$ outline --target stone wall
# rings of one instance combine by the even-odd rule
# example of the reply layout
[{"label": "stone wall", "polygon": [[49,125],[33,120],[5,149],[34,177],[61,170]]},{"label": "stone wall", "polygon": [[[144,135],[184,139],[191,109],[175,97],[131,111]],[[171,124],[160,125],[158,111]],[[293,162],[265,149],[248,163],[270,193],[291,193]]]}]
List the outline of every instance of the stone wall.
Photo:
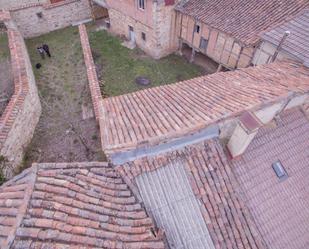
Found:
[{"label": "stone wall", "polygon": [[[131,4],[124,10],[120,3],[109,3],[109,15],[111,26],[110,31],[115,34],[122,35],[129,39],[129,26],[133,27],[135,35],[135,44],[148,54],[155,58],[160,58],[176,51],[178,45],[175,40],[173,35],[174,19],[175,13],[172,6],[166,6],[164,2],[159,3],[147,0],[145,10],[139,10],[134,1],[130,1]],[[142,40],[142,33],[146,34],[146,40]]]},{"label": "stone wall", "polygon": [[21,8],[11,9],[11,15],[17,25],[23,36],[23,37],[27,38],[36,36],[69,26],[80,21],[91,18],[91,11],[88,0],[69,0],[53,4],[38,4],[28,5]]},{"label": "stone wall", "polygon": [[9,43],[15,88],[15,92],[0,119],[0,155],[3,156],[6,161],[5,166],[2,173],[8,178],[12,177],[22,161],[25,147],[30,143],[41,113],[41,107],[31,63],[28,54],[22,35],[12,21],[7,21],[6,23],[8,30]]},{"label": "stone wall", "polygon": [[3,9],[7,10],[9,9],[18,7],[31,4],[46,3],[50,2],[48,1],[50,0],[0,0],[0,9]]},{"label": "stone wall", "polygon": [[82,25],[79,25],[79,30],[82,48],[85,62],[85,65],[87,70],[87,74],[90,91],[94,110],[96,119],[99,120],[100,117],[99,108],[100,103],[103,99],[100,89],[99,81],[97,76],[96,69],[92,54],[88,36],[86,28],[84,24],[80,24]]}]

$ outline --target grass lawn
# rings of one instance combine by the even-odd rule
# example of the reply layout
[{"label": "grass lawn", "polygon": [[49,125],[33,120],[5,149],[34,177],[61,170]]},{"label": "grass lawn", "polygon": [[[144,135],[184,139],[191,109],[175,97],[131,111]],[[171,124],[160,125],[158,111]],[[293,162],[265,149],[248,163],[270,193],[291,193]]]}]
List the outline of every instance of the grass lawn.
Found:
[{"label": "grass lawn", "polygon": [[[92,112],[92,105],[86,70],[84,62],[78,29],[77,27],[69,27],[64,29],[55,31],[41,36],[26,40],[28,51],[31,59],[42,106],[42,114],[31,143],[28,148],[24,161],[24,167],[30,166],[32,162],[60,162],[83,161],[99,161],[104,160],[104,155],[102,152],[97,124],[94,118],[84,118],[84,110]],[[52,57],[48,58],[42,59],[36,50],[37,46],[46,43],[49,45]],[[35,68],[36,63],[41,63],[42,67],[38,69]]]},{"label": "grass lawn", "polygon": [[93,56],[99,72],[100,81],[104,83],[104,93],[109,96],[119,95],[143,89],[146,87],[135,84],[136,77],[141,76],[148,77],[151,81],[151,87],[168,84],[192,78],[203,74],[203,69],[200,67],[189,63],[182,57],[175,55],[171,55],[159,60],[154,60],[138,49],[130,50],[122,46],[119,38],[112,36],[105,31],[89,31],[92,29],[88,29]]},{"label": "grass lawn", "polygon": [[10,54],[8,44],[8,38],[6,33],[0,33],[0,60],[6,59],[9,58]]}]

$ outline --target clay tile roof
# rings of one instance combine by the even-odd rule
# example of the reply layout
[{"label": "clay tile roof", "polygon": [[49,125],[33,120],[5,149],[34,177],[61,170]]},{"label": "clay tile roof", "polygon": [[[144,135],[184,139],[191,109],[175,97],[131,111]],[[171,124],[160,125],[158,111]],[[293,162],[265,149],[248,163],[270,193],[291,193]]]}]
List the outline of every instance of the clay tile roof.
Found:
[{"label": "clay tile roof", "polygon": [[134,249],[165,248],[161,238],[156,236],[156,231],[152,222],[141,205],[116,171],[106,163],[89,162],[88,163],[52,164],[39,164],[32,167],[0,187],[0,248],[109,248],[130,248]]},{"label": "clay tile roof", "polygon": [[212,27],[229,34],[235,38],[246,44],[254,44],[260,40],[259,35],[268,29],[282,22],[288,18],[296,14],[307,6],[309,6],[309,2],[306,0],[266,0],[262,1],[256,0],[189,0],[185,0],[176,8],[181,11],[181,12],[207,24]]},{"label": "clay tile roof", "polygon": [[293,19],[278,26],[262,35],[263,40],[265,40],[275,45],[279,44],[282,38],[285,31],[290,31],[290,35],[285,41],[282,46],[282,49],[287,52],[304,62],[307,61],[309,64],[309,9],[306,9]]},{"label": "clay tile roof", "polygon": [[[297,108],[294,108],[283,113],[270,125],[261,128],[255,138],[241,157],[232,161],[232,169],[245,196],[246,203],[255,220],[256,224],[267,244],[268,248],[277,249],[300,249],[309,248],[309,176],[309,121],[304,112]],[[271,165],[277,161],[280,161],[288,177],[283,180],[278,178]]]},{"label": "clay tile roof", "polygon": [[[146,157],[117,166],[117,170],[125,177],[137,183],[142,192],[147,188],[149,176],[147,174],[156,174],[156,181],[149,183],[151,186],[151,192],[146,199],[159,197],[152,201],[165,203],[162,197],[157,192],[163,186],[168,186],[168,182],[172,182],[171,186],[176,183],[172,180],[180,177],[174,177],[170,174],[163,175],[162,170],[170,165],[174,168],[184,166],[192,189],[195,196],[200,202],[200,211],[205,222],[214,245],[216,249],[229,248],[266,249],[265,243],[254,222],[253,218],[250,213],[243,200],[242,194],[238,190],[239,186],[229,164],[228,160],[218,139],[211,139],[194,145],[188,146],[179,150],[162,154],[152,157]],[[166,232],[167,240],[173,244],[177,243],[177,238],[176,234],[180,231],[182,227],[174,228],[169,219],[162,210],[158,218]],[[188,213],[188,217],[182,217],[184,223],[188,224],[191,217],[189,212],[184,205],[184,216]],[[176,212],[182,203],[179,201],[170,204]],[[141,184],[138,178],[141,175],[145,177],[144,183]],[[195,246],[191,247],[183,245],[181,248],[199,248]],[[191,237],[195,237],[198,235],[189,233]],[[179,185],[178,191],[183,191]],[[191,231],[191,226],[187,225],[189,230]],[[168,194],[163,194],[168,196],[172,199]]]},{"label": "clay tile roof", "polygon": [[101,130],[103,143],[103,147],[107,153],[134,148],[141,145],[154,144],[197,131],[230,116],[239,114],[246,110],[252,109],[287,96],[293,92],[301,93],[309,90],[309,69],[296,62],[286,61],[278,63],[243,69],[232,72],[217,73],[174,84],[152,88],[129,94],[104,99],[102,106]]}]

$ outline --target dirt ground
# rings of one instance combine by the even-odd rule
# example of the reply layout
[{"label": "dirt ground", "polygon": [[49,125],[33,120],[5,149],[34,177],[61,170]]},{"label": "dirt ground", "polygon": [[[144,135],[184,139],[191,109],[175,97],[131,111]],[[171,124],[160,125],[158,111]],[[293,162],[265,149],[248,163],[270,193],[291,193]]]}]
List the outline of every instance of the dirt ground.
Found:
[{"label": "dirt ground", "polygon": [[[207,74],[211,74],[216,72],[219,65],[211,59],[206,56],[203,54],[196,52],[193,64],[195,64],[202,67],[205,71],[204,73]],[[183,56],[189,61],[191,58],[192,50],[190,47],[186,46],[184,46],[182,50]]]},{"label": "dirt ground", "polygon": [[6,33],[0,33],[0,116],[2,115],[11,97],[14,92],[14,85],[10,59],[9,52],[7,37]]},{"label": "dirt ground", "polygon": [[[105,160],[105,156],[101,149],[98,125],[94,118],[90,94],[78,31],[77,27],[72,27],[53,32],[46,35],[31,39],[26,41],[33,66],[39,63],[43,66],[39,69],[34,68],[37,84],[39,91],[42,108],[42,114],[34,135],[33,139],[27,150],[24,161],[24,167],[28,167],[34,162],[61,162]],[[50,58],[41,59],[36,50],[37,45],[45,43],[49,45],[52,57]]]}]

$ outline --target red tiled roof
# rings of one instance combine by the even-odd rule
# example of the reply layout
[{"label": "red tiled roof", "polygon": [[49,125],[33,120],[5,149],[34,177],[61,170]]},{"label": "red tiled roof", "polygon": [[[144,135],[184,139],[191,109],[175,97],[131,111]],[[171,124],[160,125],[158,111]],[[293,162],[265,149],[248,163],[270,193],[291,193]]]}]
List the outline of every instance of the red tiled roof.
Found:
[{"label": "red tiled roof", "polygon": [[[276,125],[266,126],[260,129],[258,133],[245,152],[238,160],[232,160],[233,165],[232,169],[246,198],[246,204],[249,208],[254,218],[259,229],[269,248],[276,249],[302,249],[309,248],[309,172],[309,119],[297,107],[281,114],[276,120]],[[277,177],[271,165],[279,160],[288,174],[288,178],[282,181]]]},{"label": "red tiled roof", "polygon": [[115,170],[106,163],[89,163],[53,164],[38,164],[25,171],[0,187],[0,248],[119,248],[146,249],[165,248],[161,238],[155,236],[155,230],[152,222],[141,205],[136,199],[129,188]]},{"label": "red tiled roof", "polygon": [[304,92],[309,90],[309,69],[296,62],[286,61],[278,63],[243,69],[232,72],[217,73],[170,85],[152,88],[129,94],[104,99],[102,105],[102,116],[100,120],[103,148],[107,153],[119,150],[130,149],[140,145],[153,144],[194,132],[220,120],[233,115],[237,115],[246,110],[252,109],[288,96],[292,92]]},{"label": "red tiled roof", "polygon": [[307,61],[309,64],[309,9],[307,9],[288,22],[285,23],[278,26],[262,35],[263,40],[265,40],[273,44],[278,45],[283,37],[285,31],[290,31],[290,35],[288,37],[282,45],[282,50],[286,51],[302,61],[303,62]]},{"label": "red tiled roof", "polygon": [[307,6],[309,6],[309,2],[306,0],[266,0],[262,1],[254,0],[185,0],[176,8],[185,14],[193,17],[207,24],[212,27],[227,33],[246,44],[254,44],[260,40],[259,35],[268,29],[282,22],[288,18],[296,14]]},{"label": "red tiled roof", "polygon": [[133,182],[134,178],[146,172],[154,171],[175,161],[181,161],[187,171],[191,186],[195,195],[202,203],[201,210],[206,224],[216,249],[229,248],[263,249],[266,248],[263,239],[258,231],[249,211],[245,205],[239,192],[236,192],[238,185],[221,146],[217,139],[212,139],[201,143],[186,147],[180,150],[163,154],[153,157],[147,157],[115,167],[122,176]]}]

